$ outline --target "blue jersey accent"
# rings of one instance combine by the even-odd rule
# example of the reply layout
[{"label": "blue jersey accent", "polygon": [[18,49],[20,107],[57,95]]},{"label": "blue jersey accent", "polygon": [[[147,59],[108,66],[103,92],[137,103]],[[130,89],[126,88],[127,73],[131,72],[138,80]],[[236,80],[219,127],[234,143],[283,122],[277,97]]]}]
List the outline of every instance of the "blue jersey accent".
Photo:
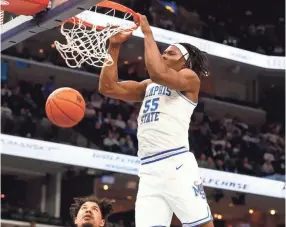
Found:
[{"label": "blue jersey accent", "polygon": [[189,152],[190,151],[187,150],[178,152],[162,157],[152,160],[143,162],[140,164],[144,165],[149,164],[163,160],[176,156],[182,154]]},{"label": "blue jersey accent", "polygon": [[187,149],[183,146],[181,147],[175,148],[159,152],[153,155],[148,156],[141,158],[141,161],[152,158],[155,158],[153,157],[164,155],[164,154],[176,151],[181,151]]},{"label": "blue jersey accent", "polygon": [[212,215],[211,214],[209,206],[207,208],[207,212],[208,212],[206,217],[203,218],[193,222],[186,223],[182,223],[183,227],[192,227],[199,226],[208,222],[212,221],[213,219]]},{"label": "blue jersey accent", "polygon": [[155,85],[157,86],[153,86],[147,93],[146,91],[145,98],[152,96],[170,96],[171,94],[171,90],[168,88],[164,86],[160,85]]},{"label": "blue jersey accent", "polygon": [[156,98],[150,99],[145,101],[143,105],[144,105],[144,107],[143,114],[141,118],[140,124],[148,123],[156,121],[159,121],[159,118],[160,112],[156,112],[159,106],[159,103],[158,105],[160,98],[158,97]]},{"label": "blue jersey accent", "polygon": [[153,112],[157,110],[158,108],[158,102],[160,98],[153,98],[155,99],[150,99],[145,101],[144,103],[144,107],[145,107],[143,111],[144,114],[148,112],[148,111]]},{"label": "blue jersey accent", "polygon": [[160,161],[165,159],[185,153],[190,152],[186,149],[187,148],[183,146],[181,147],[175,148],[159,152],[155,154],[151,155],[141,158],[141,165],[144,165]]},{"label": "blue jersey accent", "polygon": [[203,187],[203,185],[201,184],[197,185],[194,185],[193,188],[194,192],[196,196],[200,196],[203,198],[201,199],[206,199],[206,197]]}]

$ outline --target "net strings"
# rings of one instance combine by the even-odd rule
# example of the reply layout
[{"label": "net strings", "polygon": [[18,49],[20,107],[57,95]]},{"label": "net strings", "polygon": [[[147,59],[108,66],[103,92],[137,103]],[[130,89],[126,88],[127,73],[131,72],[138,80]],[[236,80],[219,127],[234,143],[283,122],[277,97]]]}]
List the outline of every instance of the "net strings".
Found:
[{"label": "net strings", "polygon": [[[104,29],[99,31],[95,24],[90,28],[84,25],[83,21],[79,19],[79,21],[73,18],[73,23],[71,28],[66,27],[64,23],[61,27],[61,33],[65,36],[66,40],[66,44],[62,44],[55,40],[55,45],[57,49],[61,55],[65,60],[68,66],[72,68],[80,68],[82,64],[86,63],[92,66],[99,67],[107,66],[113,64],[113,60],[107,52],[107,43],[109,38],[114,35],[125,30],[124,27],[116,25],[108,24]],[[111,8],[106,14],[112,13],[113,18],[115,15],[115,10]],[[133,15],[126,13],[123,19],[127,19]],[[97,6],[94,13],[97,13]]]}]

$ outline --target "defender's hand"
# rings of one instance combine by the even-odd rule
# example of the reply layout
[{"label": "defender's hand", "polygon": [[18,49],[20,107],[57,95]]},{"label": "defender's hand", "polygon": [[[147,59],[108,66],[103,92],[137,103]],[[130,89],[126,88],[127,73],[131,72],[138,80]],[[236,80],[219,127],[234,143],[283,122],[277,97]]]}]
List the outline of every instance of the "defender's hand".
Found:
[{"label": "defender's hand", "polygon": [[140,26],[143,34],[146,35],[148,34],[152,34],[152,30],[151,29],[148,21],[146,16],[144,15],[142,15],[138,13],[140,20]]},{"label": "defender's hand", "polygon": [[125,42],[132,34],[132,31],[124,31],[119,33],[118,33],[113,36],[109,38],[110,44],[121,44]]}]

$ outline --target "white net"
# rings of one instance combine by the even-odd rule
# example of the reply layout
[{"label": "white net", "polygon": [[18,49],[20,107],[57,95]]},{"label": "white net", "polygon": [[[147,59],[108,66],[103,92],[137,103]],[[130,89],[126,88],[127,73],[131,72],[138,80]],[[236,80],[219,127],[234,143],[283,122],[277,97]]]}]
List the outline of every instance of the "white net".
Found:
[{"label": "white net", "polygon": [[97,6],[94,11],[89,10],[82,13],[71,19],[73,23],[64,23],[61,27],[61,33],[66,37],[66,44],[62,44],[55,40],[55,45],[60,54],[65,60],[67,65],[72,68],[79,68],[84,63],[97,67],[101,67],[113,64],[113,60],[107,52],[107,42],[110,37],[129,28],[131,28],[134,22],[126,20],[133,15],[126,13],[124,14],[123,19],[115,18],[115,10],[111,8],[107,13],[103,14],[97,12]]}]

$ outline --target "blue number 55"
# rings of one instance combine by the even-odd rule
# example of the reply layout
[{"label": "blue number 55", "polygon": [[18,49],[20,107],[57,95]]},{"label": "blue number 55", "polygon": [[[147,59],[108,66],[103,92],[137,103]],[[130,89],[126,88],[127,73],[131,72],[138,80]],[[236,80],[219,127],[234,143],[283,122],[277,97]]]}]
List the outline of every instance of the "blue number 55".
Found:
[{"label": "blue number 55", "polygon": [[158,106],[159,98],[153,98],[155,99],[148,100],[145,102],[144,107],[143,113],[145,114],[146,113],[149,111],[152,112],[156,111],[158,108]]}]

